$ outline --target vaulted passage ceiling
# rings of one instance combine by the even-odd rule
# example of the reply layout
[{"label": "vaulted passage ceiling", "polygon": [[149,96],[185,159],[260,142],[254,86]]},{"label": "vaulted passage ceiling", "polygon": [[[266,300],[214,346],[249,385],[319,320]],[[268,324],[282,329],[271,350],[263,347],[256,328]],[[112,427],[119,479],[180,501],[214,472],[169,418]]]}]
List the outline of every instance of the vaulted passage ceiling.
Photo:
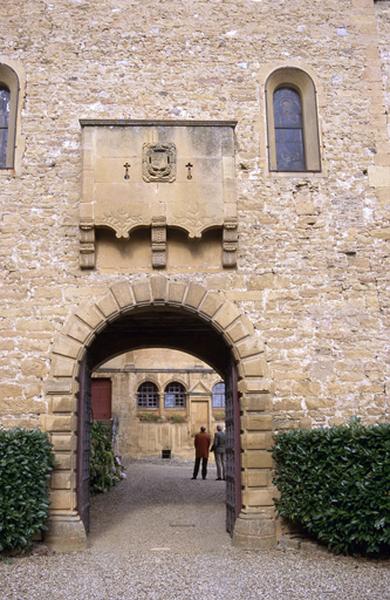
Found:
[{"label": "vaulted passage ceiling", "polygon": [[96,337],[89,350],[89,362],[91,368],[95,368],[107,360],[124,352],[141,348],[163,347],[181,350],[197,357],[206,362],[216,370],[224,378],[231,362],[231,353],[222,336],[205,321],[188,310],[162,306],[136,309],[119,319],[112,322]]}]

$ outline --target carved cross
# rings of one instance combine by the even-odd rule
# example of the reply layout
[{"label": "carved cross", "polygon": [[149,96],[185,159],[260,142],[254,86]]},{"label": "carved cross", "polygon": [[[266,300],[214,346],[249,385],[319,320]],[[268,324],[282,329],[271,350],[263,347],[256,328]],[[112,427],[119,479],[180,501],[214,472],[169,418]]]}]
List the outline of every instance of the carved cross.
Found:
[{"label": "carved cross", "polygon": [[193,165],[189,162],[185,165],[187,169],[187,178],[188,180],[192,179],[192,174],[191,170],[193,167]]},{"label": "carved cross", "polygon": [[123,166],[125,168],[125,172],[124,179],[127,180],[130,178],[129,173],[129,168],[131,165],[126,161]]}]

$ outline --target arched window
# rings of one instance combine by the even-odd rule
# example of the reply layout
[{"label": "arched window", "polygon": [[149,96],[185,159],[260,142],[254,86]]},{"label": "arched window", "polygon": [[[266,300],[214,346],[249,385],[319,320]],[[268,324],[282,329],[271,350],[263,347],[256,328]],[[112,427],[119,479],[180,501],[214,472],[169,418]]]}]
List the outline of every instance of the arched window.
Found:
[{"label": "arched window", "polygon": [[305,162],[303,131],[302,104],[300,94],[295,90],[289,87],[279,87],[274,91],[273,98],[276,156],[277,171],[306,171]]},{"label": "arched window", "polygon": [[225,406],[225,386],[224,382],[218,382],[213,386],[212,391],[212,408],[224,408]]},{"label": "arched window", "polygon": [[16,132],[16,127],[18,108],[19,80],[14,70],[4,63],[0,63],[0,169],[4,169],[13,168],[14,163]]},{"label": "arched window", "polygon": [[310,76],[301,69],[288,67],[275,70],[269,77],[266,83],[266,101],[269,165],[270,171],[289,172],[320,171],[321,167],[318,123],[315,86]]},{"label": "arched window", "polygon": [[165,408],[184,408],[186,404],[186,392],[185,387],[181,383],[177,382],[171,382],[166,386],[164,394],[164,404]]},{"label": "arched window", "polygon": [[152,382],[148,381],[143,383],[138,387],[137,394],[137,406],[141,408],[158,408],[159,404],[159,394],[157,386]]},{"label": "arched window", "polygon": [[9,130],[10,96],[11,98],[10,91],[5,84],[0,83],[0,167],[5,168],[7,164],[7,153]]}]

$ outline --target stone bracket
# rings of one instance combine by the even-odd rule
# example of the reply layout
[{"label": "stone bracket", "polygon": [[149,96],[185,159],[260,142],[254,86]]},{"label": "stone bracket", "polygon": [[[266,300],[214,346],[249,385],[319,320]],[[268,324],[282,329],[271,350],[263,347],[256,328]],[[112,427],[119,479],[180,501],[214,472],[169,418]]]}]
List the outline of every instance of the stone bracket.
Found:
[{"label": "stone bracket", "polygon": [[152,218],[151,231],[152,267],[158,269],[166,267],[167,257],[166,253],[167,247],[167,237],[166,218],[162,216],[163,217]]},{"label": "stone bracket", "polygon": [[225,221],[223,226],[222,257],[222,261],[223,267],[227,268],[236,267],[237,263],[238,235],[238,222],[236,218],[232,218]]},{"label": "stone bracket", "polygon": [[89,223],[84,223],[80,222],[80,269],[93,269],[95,266],[95,230],[93,224]]}]

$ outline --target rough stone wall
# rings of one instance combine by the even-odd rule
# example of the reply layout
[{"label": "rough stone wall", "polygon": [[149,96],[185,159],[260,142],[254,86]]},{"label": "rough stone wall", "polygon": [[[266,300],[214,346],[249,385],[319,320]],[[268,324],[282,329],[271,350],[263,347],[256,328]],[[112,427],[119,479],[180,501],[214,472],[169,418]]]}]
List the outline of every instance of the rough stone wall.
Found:
[{"label": "rough stone wall", "polygon": [[[190,277],[213,290],[222,290],[245,313],[266,340],[266,354],[274,390],[274,406],[276,427],[310,426],[347,420],[353,414],[373,423],[388,416],[385,381],[388,346],[388,299],[386,293],[389,230],[384,222],[388,187],[370,182],[366,171],[377,165],[388,167],[383,141],[385,131],[382,108],[374,103],[383,89],[369,72],[379,68],[375,52],[379,42],[373,29],[374,7],[370,0],[244,0],[144,1],[112,0],[4,0],[0,7],[1,60],[20,60],[27,80],[23,93],[22,128],[26,143],[19,177],[1,172],[1,216],[0,411],[2,424],[37,425],[39,413],[48,410],[43,398],[51,343],[68,315],[82,301],[100,294],[117,279],[115,272],[83,272],[79,270],[80,132],[79,118],[236,119],[239,226],[239,257],[237,269],[218,273],[194,272]],[[281,175],[267,173],[264,125],[264,81],[271,68],[291,64],[310,69],[317,85],[323,171],[319,174]],[[386,1],[377,5],[380,36],[388,36]],[[383,69],[389,58],[382,44]]]}]

